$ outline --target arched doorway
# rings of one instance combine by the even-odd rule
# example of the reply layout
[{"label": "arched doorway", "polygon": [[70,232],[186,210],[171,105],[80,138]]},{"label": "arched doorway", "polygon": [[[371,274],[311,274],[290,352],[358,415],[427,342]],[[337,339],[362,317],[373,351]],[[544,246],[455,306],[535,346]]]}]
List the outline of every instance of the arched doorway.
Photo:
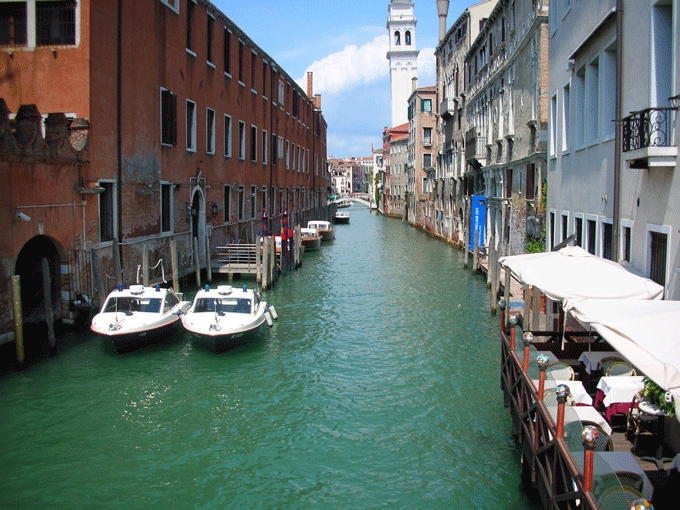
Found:
[{"label": "arched doorway", "polygon": [[[191,247],[193,259],[193,265],[196,266],[196,257],[199,257],[199,260],[204,260],[205,248],[205,201],[203,192],[199,186],[196,186],[193,191],[191,207]],[[198,242],[198,253],[194,253],[194,238],[197,238]]]},{"label": "arched doorway", "polygon": [[23,323],[28,324],[34,324],[46,322],[46,313],[44,283],[49,285],[48,295],[50,300],[53,320],[62,320],[60,255],[57,246],[48,236],[40,235],[33,238],[26,243],[17,256],[15,274],[20,276]]}]

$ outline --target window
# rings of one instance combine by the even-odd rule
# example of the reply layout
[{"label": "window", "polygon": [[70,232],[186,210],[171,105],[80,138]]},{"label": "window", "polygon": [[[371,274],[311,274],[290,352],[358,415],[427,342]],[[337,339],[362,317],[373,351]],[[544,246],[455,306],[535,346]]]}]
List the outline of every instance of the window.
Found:
[{"label": "window", "polygon": [[583,247],[583,216],[576,216],[575,219],[575,245],[580,246],[578,247]]},{"label": "window", "polygon": [[161,183],[161,232],[172,232],[172,185],[168,183]]},{"label": "window", "polygon": [[423,129],[423,145],[430,146],[432,145],[432,128],[428,127],[427,127]]},{"label": "window", "polygon": [[245,211],[245,193],[244,188],[243,186],[239,186],[238,191],[238,220],[241,221],[244,219]]},{"label": "window", "polygon": [[228,223],[231,221],[231,186],[225,184],[224,189],[223,205],[224,215],[224,221]]},{"label": "window", "polygon": [[395,46],[399,46],[401,42],[400,39],[400,33],[399,31],[395,31],[394,36],[394,44]]},{"label": "window", "polygon": [[36,13],[36,43],[39,46],[52,45],[71,45],[75,44],[76,30],[75,16],[76,4],[74,0],[67,1],[37,1],[35,5]]},{"label": "window", "polygon": [[257,127],[251,124],[250,143],[250,158],[252,162],[257,162]]},{"label": "window", "polygon": [[279,81],[278,86],[278,103],[282,106],[284,105],[285,93],[285,84],[281,81]]},{"label": "window", "polygon": [[231,61],[230,54],[231,32],[225,28],[224,33],[224,73],[230,75],[230,67]]},{"label": "window", "polygon": [[590,253],[594,255],[596,254],[597,228],[597,219],[586,218],[586,237],[587,243],[586,250]]},{"label": "window", "polygon": [[284,148],[283,137],[279,136],[278,139],[278,159],[283,159],[284,155]]},{"label": "window", "polygon": [[256,83],[255,79],[256,73],[256,53],[253,51],[251,51],[251,90],[255,92],[256,90]]},{"label": "window", "polygon": [[570,132],[570,85],[568,84],[563,87],[562,121],[562,151],[565,152],[569,150],[570,138],[569,140]]},{"label": "window", "polygon": [[239,132],[239,154],[238,156],[240,160],[245,160],[245,124],[243,121],[239,121],[239,126],[238,124]]},{"label": "window", "polygon": [[231,157],[232,151],[232,130],[231,117],[227,115],[224,115],[224,157]]},{"label": "window", "polygon": [[175,146],[177,143],[177,96],[168,90],[161,88],[161,144],[164,145]]},{"label": "window", "polygon": [[423,154],[423,168],[426,169],[430,168],[432,165],[432,155],[428,153],[424,153],[426,154]]},{"label": "window", "polygon": [[244,44],[243,42],[239,40],[238,46],[239,70],[239,82],[243,84],[244,82]]},{"label": "window", "polygon": [[550,142],[549,153],[551,157],[556,155],[557,125],[557,95],[553,95],[551,98],[550,109]]},{"label": "window", "polygon": [[277,164],[277,147],[278,147],[276,134],[272,133],[271,137],[272,139],[271,150],[271,154],[272,164],[275,165]]},{"label": "window", "polygon": [[584,128],[585,130],[585,121],[584,114],[586,106],[585,101],[585,68],[581,67],[575,74],[574,91],[575,96],[574,107],[574,121],[575,145],[576,149],[582,148],[585,143]]},{"label": "window", "polygon": [[209,154],[215,154],[215,114],[214,110],[208,108],[206,111],[206,152]]},{"label": "window", "polygon": [[255,186],[251,186],[250,203],[250,217],[255,219],[256,215],[257,195],[257,189]]},{"label": "window", "polygon": [[596,59],[588,65],[586,77],[587,99],[587,109],[588,113],[586,125],[588,141],[590,143],[594,143],[598,141],[599,133],[600,104],[599,97],[599,60]]},{"label": "window", "polygon": [[421,102],[421,112],[432,112],[432,99],[422,99]]},{"label": "window", "polygon": [[602,258],[609,260],[613,260],[613,252],[612,247],[613,243],[612,228],[612,223],[609,221],[602,221]]},{"label": "window", "polygon": [[411,44],[411,33],[408,29],[405,33],[405,45],[410,46]]},{"label": "window", "polygon": [[186,149],[189,151],[196,151],[196,103],[190,100],[186,100]]},{"label": "window", "polygon": [[187,3],[186,28],[186,49],[195,56],[195,53],[191,50],[193,49],[192,42],[192,32],[194,20],[195,2],[192,0],[188,0]]},{"label": "window", "polygon": [[528,200],[534,200],[536,192],[535,187],[535,163],[528,163],[526,170],[526,189],[525,198]]},{"label": "window", "polygon": [[262,164],[266,164],[268,160],[268,134],[266,130],[262,130]]},{"label": "window", "polygon": [[612,139],[615,135],[615,122],[616,115],[615,111],[616,85],[616,49],[603,52],[603,78],[602,82],[603,86],[602,97],[602,135],[603,139]]},{"label": "window", "polygon": [[299,94],[294,92],[293,94],[292,109],[292,113],[293,117],[297,118],[299,114],[298,110]]},{"label": "window", "polygon": [[286,140],[286,169],[289,169],[290,167],[290,144],[289,140]]},{"label": "window", "polygon": [[267,62],[263,60],[262,64],[262,94],[266,99],[267,94],[267,90],[266,86],[268,70],[268,66]]},{"label": "window", "polygon": [[206,54],[208,63],[213,63],[213,35],[214,23],[214,19],[208,12],[207,19],[207,35],[206,33],[207,41]]},{"label": "window", "polygon": [[23,46],[27,44],[27,23],[26,2],[3,2],[0,6],[0,46]]},{"label": "window", "polygon": [[112,181],[100,181],[97,186],[105,189],[103,193],[99,194],[99,216],[100,238],[100,242],[105,242],[112,241],[114,237],[115,183]]},{"label": "window", "polygon": [[180,0],[160,0],[161,2],[170,8],[177,13],[179,13],[179,4]]},{"label": "window", "polygon": [[649,273],[649,278],[660,285],[665,286],[668,274],[668,239],[671,233],[671,229],[667,226],[647,224],[646,231],[647,229],[647,266]]},{"label": "window", "polygon": [[633,221],[625,219],[621,219],[621,247],[622,245],[621,254],[621,259],[624,261],[631,262],[631,251],[632,231]]}]

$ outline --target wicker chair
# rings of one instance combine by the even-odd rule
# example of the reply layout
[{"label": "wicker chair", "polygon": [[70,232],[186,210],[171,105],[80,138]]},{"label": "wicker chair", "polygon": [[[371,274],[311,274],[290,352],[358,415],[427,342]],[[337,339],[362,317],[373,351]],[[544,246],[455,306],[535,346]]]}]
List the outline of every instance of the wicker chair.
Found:
[{"label": "wicker chair", "polygon": [[635,376],[636,372],[634,368],[628,363],[622,361],[618,361],[611,364],[605,373],[607,377],[616,376]]},{"label": "wicker chair", "polygon": [[627,428],[626,432],[629,440],[634,436],[633,451],[636,450],[638,437],[641,431],[645,430],[653,433],[657,433],[658,422],[659,418],[659,414],[650,414],[640,410],[639,405],[644,399],[642,390],[634,395],[630,408],[627,414]]},{"label": "wicker chair", "polygon": [[602,374],[606,374],[608,369],[613,363],[618,362],[625,362],[624,360],[619,357],[611,356],[602,359],[600,363],[601,363],[601,372]]},{"label": "wicker chair", "polygon": [[598,499],[600,506],[603,510],[619,510],[628,508],[633,501],[642,498],[642,494],[633,488],[622,484],[620,487],[611,487],[604,492]]},{"label": "wicker chair", "polygon": [[631,472],[615,472],[621,486],[629,487],[641,493],[643,486],[643,480],[642,476],[637,473]]},{"label": "wicker chair", "polygon": [[558,362],[550,364],[546,370],[546,377],[549,377],[555,380],[574,380],[575,375],[572,367],[566,363],[562,362]]}]

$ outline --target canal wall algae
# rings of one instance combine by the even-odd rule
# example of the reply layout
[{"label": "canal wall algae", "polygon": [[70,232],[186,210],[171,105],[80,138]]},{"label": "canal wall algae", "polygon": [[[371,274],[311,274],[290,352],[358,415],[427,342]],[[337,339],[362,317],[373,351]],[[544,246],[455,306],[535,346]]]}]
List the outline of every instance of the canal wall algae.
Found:
[{"label": "canal wall algae", "polygon": [[462,253],[405,224],[354,207],[351,225],[338,226],[335,241],[304,257],[304,266],[264,296],[277,307],[280,321],[257,342],[219,355],[193,348],[186,336],[161,348],[120,355],[108,353],[94,336],[79,337],[61,355],[0,378],[3,405],[0,409],[0,464],[6,468],[0,498],[1,508],[277,508],[296,509],[449,508],[461,506],[490,509],[530,508],[520,487],[519,456],[497,381],[500,368],[496,321],[488,314],[490,298],[483,280],[460,268]]}]

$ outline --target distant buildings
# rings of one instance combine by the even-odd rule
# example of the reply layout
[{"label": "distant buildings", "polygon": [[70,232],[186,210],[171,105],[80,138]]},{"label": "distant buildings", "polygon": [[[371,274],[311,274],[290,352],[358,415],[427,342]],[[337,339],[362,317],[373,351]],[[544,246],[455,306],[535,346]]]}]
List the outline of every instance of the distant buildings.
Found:
[{"label": "distant buildings", "polygon": [[[0,244],[0,341],[11,339],[12,322],[10,277],[20,275],[25,322],[44,321],[47,300],[42,291],[44,279],[49,280],[51,312],[56,319],[70,319],[73,304],[86,295],[91,299],[103,295],[118,283],[134,283],[146,252],[152,266],[162,259],[166,278],[170,272],[170,243],[177,243],[181,275],[206,262],[206,249],[231,242],[251,241],[260,230],[263,209],[269,216],[269,229],[278,230],[284,210],[291,214],[291,225],[321,214],[331,185],[326,156],[326,123],[320,109],[320,97],[313,94],[310,74],[306,92],[259,46],[207,0],[145,0],[114,2],[61,1],[0,2],[0,187],[4,204],[0,217],[3,234]],[[156,268],[151,276],[160,280],[162,268]]]}]

